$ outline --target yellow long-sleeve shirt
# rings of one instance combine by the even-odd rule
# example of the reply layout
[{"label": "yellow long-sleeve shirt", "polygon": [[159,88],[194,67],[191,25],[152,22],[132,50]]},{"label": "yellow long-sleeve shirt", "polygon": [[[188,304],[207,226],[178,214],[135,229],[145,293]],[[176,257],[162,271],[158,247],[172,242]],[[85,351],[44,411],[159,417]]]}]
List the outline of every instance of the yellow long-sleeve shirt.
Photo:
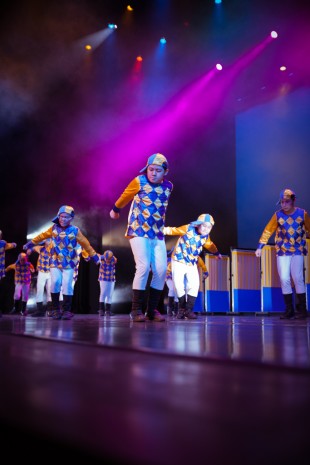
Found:
[{"label": "yellow long-sleeve shirt", "polygon": [[82,233],[78,227],[71,225],[65,228],[60,227],[59,225],[55,224],[48,229],[31,240],[32,244],[37,244],[51,237],[52,241],[49,249],[51,257],[50,263],[50,267],[56,267],[62,269],[67,269],[71,268],[74,269],[78,263],[79,259],[78,243],[84,249],[91,258],[94,257],[98,261],[97,253],[90,244],[87,238]]},{"label": "yellow long-sleeve shirt", "polygon": [[220,254],[216,246],[211,240],[209,235],[204,236],[200,235],[195,227],[189,224],[178,227],[164,227],[164,235],[177,235],[181,236],[178,240],[172,254],[172,259],[182,262],[188,265],[197,265],[199,255],[203,248],[216,255]]},{"label": "yellow long-sleeve shirt", "polygon": [[287,214],[282,210],[275,212],[266,226],[259,240],[258,248],[261,248],[268,243],[269,238],[275,233],[275,244],[276,254],[280,256],[283,255],[307,255],[306,240],[306,235],[310,233],[310,218],[307,212],[303,209],[296,207],[292,213]]}]

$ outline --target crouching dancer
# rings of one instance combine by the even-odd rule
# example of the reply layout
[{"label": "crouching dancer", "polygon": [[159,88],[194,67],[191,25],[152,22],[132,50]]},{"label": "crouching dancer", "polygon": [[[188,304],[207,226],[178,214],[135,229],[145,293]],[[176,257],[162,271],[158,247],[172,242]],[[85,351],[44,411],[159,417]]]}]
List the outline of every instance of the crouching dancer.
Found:
[{"label": "crouching dancer", "polygon": [[[50,252],[51,294],[53,311],[52,318],[56,320],[62,319],[67,320],[71,319],[74,315],[71,310],[72,306],[73,290],[73,280],[74,270],[79,259],[79,243],[82,247],[98,265],[100,261],[96,251],[93,249],[88,240],[82,233],[79,228],[70,224],[74,217],[74,210],[71,206],[65,205],[60,207],[57,216],[52,220],[55,224],[45,231],[34,238],[22,247],[24,250],[28,250],[39,243],[51,237]],[[61,311],[59,300],[61,289],[63,294],[63,304]]]}]

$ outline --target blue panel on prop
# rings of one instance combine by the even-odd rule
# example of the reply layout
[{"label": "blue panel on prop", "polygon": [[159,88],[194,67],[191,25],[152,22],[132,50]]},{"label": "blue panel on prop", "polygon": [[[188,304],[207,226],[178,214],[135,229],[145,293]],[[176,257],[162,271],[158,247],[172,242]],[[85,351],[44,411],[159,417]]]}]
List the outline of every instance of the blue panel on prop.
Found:
[{"label": "blue panel on prop", "polygon": [[206,311],[209,312],[229,312],[230,310],[229,292],[227,291],[221,291],[209,290],[211,291],[206,291]]},{"label": "blue panel on prop", "polygon": [[277,311],[282,312],[284,311],[284,302],[282,293],[281,288],[267,287],[263,287],[262,289],[263,305],[263,312],[273,312]]},{"label": "blue panel on prop", "polygon": [[204,310],[203,293],[201,290],[199,293],[198,291],[198,295],[196,299],[193,311],[196,312],[202,312],[206,311]]},{"label": "blue panel on prop", "polygon": [[236,289],[233,291],[234,295],[234,305],[233,312],[259,312],[261,309],[261,297],[260,290],[248,290]]},{"label": "blue panel on prop", "polygon": [[310,284],[306,284],[306,296],[307,306],[307,310],[310,311]]}]

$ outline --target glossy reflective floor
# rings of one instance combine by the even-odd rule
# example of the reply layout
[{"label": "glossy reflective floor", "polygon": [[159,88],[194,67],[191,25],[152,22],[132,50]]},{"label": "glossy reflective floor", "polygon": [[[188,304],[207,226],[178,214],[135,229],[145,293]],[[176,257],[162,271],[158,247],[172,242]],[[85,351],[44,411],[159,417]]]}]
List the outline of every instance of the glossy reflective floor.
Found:
[{"label": "glossy reflective floor", "polygon": [[[1,392],[0,415],[2,431],[2,449],[19,459],[28,456],[36,463],[33,447],[39,444],[46,452],[44,460],[52,463],[63,458],[91,463],[158,465],[191,464],[298,464],[309,463],[310,403],[310,319],[299,321],[280,320],[278,316],[201,316],[195,321],[180,321],[171,318],[162,323],[132,323],[127,315],[116,315],[107,319],[88,314],[76,316],[70,321],[54,321],[50,319],[3,315],[0,319],[0,334]],[[12,447],[12,438],[16,438],[19,448]]]}]

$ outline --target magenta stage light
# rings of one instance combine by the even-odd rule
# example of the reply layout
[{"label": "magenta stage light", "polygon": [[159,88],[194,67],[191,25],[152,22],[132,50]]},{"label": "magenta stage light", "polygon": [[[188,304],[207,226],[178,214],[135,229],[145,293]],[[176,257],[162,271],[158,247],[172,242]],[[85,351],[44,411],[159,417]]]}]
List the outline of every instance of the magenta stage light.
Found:
[{"label": "magenta stage light", "polygon": [[217,64],[216,65],[216,69],[219,70],[219,71],[223,69],[223,66],[219,63]]},{"label": "magenta stage light", "polygon": [[270,35],[271,35],[271,37],[275,39],[276,37],[277,39],[278,35],[276,31],[272,31]]}]

